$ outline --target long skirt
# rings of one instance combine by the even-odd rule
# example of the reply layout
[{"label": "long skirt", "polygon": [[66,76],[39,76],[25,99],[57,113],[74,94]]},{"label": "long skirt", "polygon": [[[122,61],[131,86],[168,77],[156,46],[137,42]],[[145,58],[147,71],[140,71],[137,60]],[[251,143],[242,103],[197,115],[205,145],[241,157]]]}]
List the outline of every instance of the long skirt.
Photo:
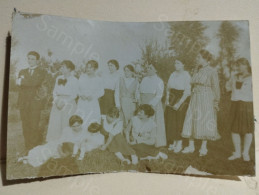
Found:
[{"label": "long skirt", "polygon": [[207,87],[199,86],[198,88],[194,89],[194,90],[191,96],[190,104],[189,104],[184,123],[183,127],[182,136],[186,138],[196,139],[209,140],[216,140],[220,139],[220,135],[218,134],[217,125],[217,112],[214,107],[214,96],[212,91],[211,88]]},{"label": "long skirt", "polygon": [[130,97],[121,97],[120,99],[122,111],[122,118],[124,122],[124,127],[126,127],[131,118],[134,116],[134,113],[136,109],[136,102],[133,102],[133,99]]},{"label": "long skirt", "polygon": [[189,98],[186,99],[179,108],[178,110],[174,110],[173,107],[182,97],[184,90],[182,90],[170,89],[169,98],[169,105],[166,106],[165,113],[165,123],[166,131],[167,143],[169,144],[173,142],[174,140],[178,140],[182,139],[181,133],[183,128],[183,124],[185,119],[186,112],[189,104]]},{"label": "long skirt", "polygon": [[102,115],[106,115],[108,112],[110,108],[115,107],[115,101],[114,94],[114,90],[106,89],[105,88],[105,92],[103,96],[99,98],[99,102],[101,113]]},{"label": "long skirt", "polygon": [[47,134],[46,139],[47,142],[58,140],[61,137],[63,129],[68,126],[69,126],[69,118],[75,113],[76,109],[76,104],[74,100],[70,102],[65,104],[65,106],[60,110],[57,108],[55,104],[53,104],[51,112],[49,121]]},{"label": "long skirt", "polygon": [[[162,106],[162,102],[161,101],[155,106],[154,110],[155,110],[154,120],[156,124],[157,128],[156,126],[155,146],[158,147],[166,146],[166,135],[164,117],[164,111]],[[151,94],[141,93],[140,98],[140,104],[149,104],[149,103],[155,96],[155,94]]]},{"label": "long skirt", "polygon": [[152,145],[149,145],[143,143],[139,144],[131,145],[132,148],[136,151],[136,155],[141,158],[149,156],[153,156],[153,157],[158,155],[159,151],[157,148]]},{"label": "long skirt", "polygon": [[254,131],[254,121],[253,108],[253,104],[252,102],[236,101],[231,101],[229,124],[230,124],[230,128],[231,132],[236,133],[243,135],[244,135],[247,133],[253,133]]},{"label": "long skirt", "polygon": [[111,142],[108,146],[108,150],[111,152],[116,153],[116,152],[120,152],[124,155],[134,155],[135,153],[135,152],[127,142],[123,135],[120,133],[114,136],[112,141]]},{"label": "long skirt", "polygon": [[83,126],[88,127],[91,123],[95,122],[100,123],[101,117],[99,103],[98,99],[94,99],[90,101],[86,100],[82,100],[81,97],[78,101],[77,109],[76,114],[77,114],[82,117],[82,118],[84,122]]}]

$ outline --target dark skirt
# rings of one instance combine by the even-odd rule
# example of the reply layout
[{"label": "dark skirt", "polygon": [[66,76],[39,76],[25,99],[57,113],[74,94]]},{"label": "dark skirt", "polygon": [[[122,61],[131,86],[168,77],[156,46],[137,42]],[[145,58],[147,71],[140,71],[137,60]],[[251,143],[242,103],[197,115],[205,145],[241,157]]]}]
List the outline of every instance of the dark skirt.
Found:
[{"label": "dark skirt", "polygon": [[123,135],[120,133],[114,136],[112,141],[111,142],[108,146],[107,148],[110,152],[117,153],[115,152],[120,152],[124,155],[134,155],[135,153],[135,152],[127,142]]},{"label": "dark skirt", "polygon": [[230,127],[231,132],[236,133],[243,135],[247,134],[248,133],[253,133],[254,131],[254,119],[253,108],[253,104],[252,102],[236,101],[231,101],[230,113],[230,117],[229,121]]},{"label": "dark skirt", "polygon": [[100,110],[102,115],[106,115],[109,109],[113,107],[115,107],[115,101],[114,94],[114,90],[109,89],[105,89],[105,92],[103,96],[99,98],[99,100]]},{"label": "dark skirt", "polygon": [[173,109],[173,107],[181,98],[183,96],[184,90],[182,90],[170,89],[169,94],[169,105],[166,106],[165,113],[165,125],[166,129],[167,143],[170,144],[175,140],[179,140],[182,139],[181,134],[186,113],[189,103],[190,98],[189,97],[185,100],[177,111]]},{"label": "dark skirt", "polygon": [[142,143],[140,144],[131,145],[131,146],[135,151],[137,156],[141,158],[149,156],[153,156],[153,157],[158,155],[159,151],[159,149],[158,149],[153,145],[149,145]]}]

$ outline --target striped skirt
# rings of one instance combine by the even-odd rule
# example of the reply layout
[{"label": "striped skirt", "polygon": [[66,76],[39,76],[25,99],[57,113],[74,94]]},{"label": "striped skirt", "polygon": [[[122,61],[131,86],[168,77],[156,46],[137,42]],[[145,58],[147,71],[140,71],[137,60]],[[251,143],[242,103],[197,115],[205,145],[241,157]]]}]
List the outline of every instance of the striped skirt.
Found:
[{"label": "striped skirt", "polygon": [[253,104],[252,102],[236,101],[231,101],[230,113],[229,116],[230,116],[229,120],[230,128],[231,132],[236,133],[243,135],[247,133],[253,133],[254,131],[254,121],[253,108]]},{"label": "striped skirt", "polygon": [[217,125],[217,112],[214,108],[214,96],[212,90],[210,89],[212,88],[199,86],[198,88],[194,88],[186,115],[183,127],[182,136],[182,137],[187,138],[195,139],[210,140],[216,140],[220,139],[220,135],[218,134]]}]

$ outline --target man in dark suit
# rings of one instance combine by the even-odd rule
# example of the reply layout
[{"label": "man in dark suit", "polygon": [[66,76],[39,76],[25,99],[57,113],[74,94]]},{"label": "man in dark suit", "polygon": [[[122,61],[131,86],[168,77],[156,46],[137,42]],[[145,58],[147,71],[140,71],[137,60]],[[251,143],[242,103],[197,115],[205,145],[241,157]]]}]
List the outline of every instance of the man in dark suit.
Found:
[{"label": "man in dark suit", "polygon": [[47,73],[38,66],[40,56],[36,51],[32,51],[27,54],[27,56],[29,67],[20,71],[18,76],[17,83],[20,86],[19,89],[18,106],[20,110],[20,114],[22,122],[22,127],[26,150],[29,150],[36,146],[40,144],[42,132],[39,130],[39,126],[41,111],[44,106],[44,98],[42,98],[41,91],[42,84]]}]

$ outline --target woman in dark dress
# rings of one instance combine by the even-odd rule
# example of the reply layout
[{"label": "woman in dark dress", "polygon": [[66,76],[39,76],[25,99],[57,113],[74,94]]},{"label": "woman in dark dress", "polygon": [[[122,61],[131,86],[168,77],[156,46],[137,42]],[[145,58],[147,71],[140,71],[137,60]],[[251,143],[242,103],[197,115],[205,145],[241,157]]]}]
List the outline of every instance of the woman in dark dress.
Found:
[{"label": "woman in dark dress", "polygon": [[168,81],[167,86],[166,104],[165,117],[166,134],[167,138],[167,143],[170,144],[168,150],[173,150],[176,154],[182,150],[182,139],[181,134],[185,117],[189,102],[189,97],[191,93],[191,83],[190,85],[191,78],[188,72],[184,70],[184,66],[182,62],[176,59],[175,64],[175,71],[171,75]]},{"label": "woman in dark dress", "polygon": [[103,77],[104,93],[104,95],[103,96],[99,98],[100,109],[101,111],[101,115],[106,115],[109,109],[113,107],[115,107],[115,88],[119,81],[120,75],[118,71],[119,69],[119,64],[117,60],[111,59],[113,60],[109,60],[108,63],[109,73]]}]

